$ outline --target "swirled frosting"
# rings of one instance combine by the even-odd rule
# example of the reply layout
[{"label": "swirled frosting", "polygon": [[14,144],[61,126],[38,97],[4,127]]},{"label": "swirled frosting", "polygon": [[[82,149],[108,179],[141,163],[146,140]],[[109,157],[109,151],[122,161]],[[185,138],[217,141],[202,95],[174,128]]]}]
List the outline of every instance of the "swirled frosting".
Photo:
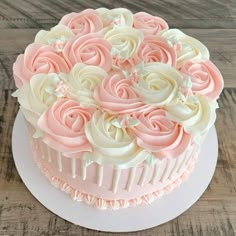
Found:
[{"label": "swirled frosting", "polygon": [[146,105],[141,99],[138,94],[134,89],[132,86],[132,81],[127,79],[121,74],[114,74],[109,77],[105,78],[101,83],[101,85],[97,87],[95,91],[94,96],[95,99],[102,108],[107,111],[114,114],[127,114],[141,110],[145,109]]},{"label": "swirled frosting", "polygon": [[141,113],[137,113],[135,117],[138,121],[138,125],[133,127],[134,133],[137,139],[137,144],[147,150],[154,153],[158,158],[176,157],[183,153],[191,142],[192,137],[184,131],[183,126],[177,123],[170,120],[166,115],[165,110],[159,109],[153,109]]},{"label": "swirled frosting", "polygon": [[93,96],[94,94],[94,90],[101,84],[103,79],[109,75],[102,68],[95,66],[86,65],[82,63],[78,63],[73,67],[69,74],[60,74],[63,79],[63,81],[67,84],[68,88],[68,97],[70,97],[79,101],[81,105],[86,106],[95,106],[96,108],[96,101],[95,101]]},{"label": "swirled frosting", "polygon": [[53,106],[46,110],[38,120],[38,125],[44,133],[43,137],[43,141],[51,147],[63,153],[67,156],[79,156],[81,152],[92,152],[92,147],[86,138],[84,128],[88,121],[90,120],[93,113],[93,109],[81,107],[78,102],[70,99],[63,99],[53,104]]},{"label": "swirled frosting", "polygon": [[191,89],[194,94],[197,94],[209,97],[213,100],[217,99],[223,88],[223,80],[222,76],[220,72],[217,68],[211,61],[207,60],[203,61],[195,62],[191,61],[187,61],[183,66],[180,71],[182,72],[185,77],[185,79],[189,79],[191,82]]},{"label": "swirled frosting", "polygon": [[158,107],[162,107],[170,102],[174,99],[183,80],[181,74],[176,70],[170,66],[162,63],[146,63],[142,69],[138,82],[134,84],[135,89],[145,103],[150,104],[156,105]]},{"label": "swirled frosting", "polygon": [[96,10],[100,16],[101,19],[104,27],[109,26],[110,26],[113,24],[123,26],[130,26],[130,28],[133,24],[133,16],[132,12],[127,9],[123,8],[108,9],[104,8],[98,8]]},{"label": "swirled frosting", "polygon": [[143,39],[143,34],[139,31],[131,27],[125,26],[121,27],[117,27],[110,30],[105,34],[105,39],[112,44],[112,54],[115,58],[116,57],[124,59],[128,59],[132,57],[136,54],[141,43]]},{"label": "swirled frosting", "polygon": [[139,12],[135,14],[134,15],[134,28],[141,30],[144,34],[145,35],[155,35],[161,31],[169,28],[168,24],[161,18],[156,16],[153,16],[147,13],[143,12]]},{"label": "swirled frosting", "polygon": [[176,49],[177,57],[177,68],[180,68],[186,61],[191,60],[209,60],[210,55],[208,50],[206,46],[196,39],[185,34],[181,31],[177,29],[170,29],[162,32],[161,35],[166,38],[173,44]]},{"label": "swirled frosting", "polygon": [[144,38],[144,39],[139,49],[138,56],[139,54],[140,59],[146,63],[151,62],[159,62],[163,63],[168,64],[174,67],[176,64],[176,53],[173,47],[169,45],[167,40],[162,37],[158,36],[149,35]]},{"label": "swirled frosting", "polygon": [[57,53],[52,46],[36,43],[31,43],[26,49],[24,54],[20,54],[17,58],[15,63],[13,65],[13,71],[15,83],[18,88],[22,86],[23,84],[28,83],[35,74],[44,73],[52,73],[67,72],[70,70],[70,66],[66,62],[65,58],[60,54]]},{"label": "swirled frosting", "polygon": [[65,46],[62,53],[70,66],[72,66],[79,62],[79,63],[83,63],[89,65],[98,66],[107,71],[111,70],[111,44],[100,35],[101,34],[95,33],[85,35],[81,36],[76,36],[68,41]]},{"label": "swirled frosting", "polygon": [[183,125],[186,132],[191,133],[203,133],[207,131],[212,125],[215,121],[216,117],[215,109],[217,106],[215,103],[211,104],[209,103],[208,99],[202,96],[190,96],[184,101],[180,99],[176,99],[172,104],[168,104],[166,108],[167,114],[167,115],[170,119],[179,123]]},{"label": "swirled frosting", "polygon": [[121,8],[111,9],[99,8],[70,13],[64,16],[56,26],[47,31],[43,30],[38,32],[33,43],[28,46],[23,54],[18,56],[13,66],[13,72],[15,83],[18,89],[14,94],[18,99],[25,118],[32,124],[36,131],[34,137],[40,138],[53,149],[58,150],[68,157],[77,158],[79,157],[89,161],[94,161],[102,165],[113,164],[117,168],[127,168],[134,167],[145,160],[178,158],[198,137],[205,135],[214,123],[216,116],[217,100],[223,88],[223,78],[219,70],[209,59],[210,55],[206,46],[196,39],[177,29],[169,29],[167,22],[158,16],[154,16],[144,12],[133,13],[127,9]]},{"label": "swirled frosting", "polygon": [[37,127],[37,121],[42,113],[55,102],[61,98],[65,97],[67,92],[67,88],[65,84],[57,74],[53,73],[47,74],[40,74],[34,75],[31,79],[29,83],[25,84],[13,94],[18,98],[18,102],[20,103],[21,109],[24,114],[26,119],[34,126]]},{"label": "swirled frosting", "polygon": [[64,25],[71,29],[74,34],[79,35],[85,35],[90,33],[94,33],[99,31],[103,28],[103,24],[100,18],[95,10],[91,9],[86,9],[86,10],[79,12],[81,13],[76,13],[74,12],[63,16],[59,23],[59,25]]},{"label": "swirled frosting", "polygon": [[49,31],[41,30],[36,34],[35,38],[35,42],[38,43],[51,45],[56,51],[61,52],[63,49],[67,40],[73,37],[74,35],[72,31],[67,27],[63,25],[58,25],[54,27]]},{"label": "swirled frosting", "polygon": [[147,158],[150,154],[145,150],[137,146],[136,142],[129,129],[116,127],[113,123],[116,119],[116,117],[109,114],[110,113],[96,111],[93,115],[91,121],[86,124],[85,131],[87,137],[89,141],[93,147],[93,153],[87,154],[85,158],[90,159],[99,163],[100,164],[113,164],[121,168],[128,168],[136,165],[140,163]]}]

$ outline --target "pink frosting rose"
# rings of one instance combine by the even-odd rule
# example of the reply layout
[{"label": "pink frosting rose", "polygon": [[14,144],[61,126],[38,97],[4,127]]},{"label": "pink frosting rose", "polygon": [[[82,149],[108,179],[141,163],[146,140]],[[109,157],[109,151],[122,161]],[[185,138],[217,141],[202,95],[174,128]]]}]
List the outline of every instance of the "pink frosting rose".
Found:
[{"label": "pink frosting rose", "polygon": [[24,83],[30,82],[29,81],[33,75],[41,73],[46,73],[44,74],[50,73],[69,72],[70,68],[61,54],[59,54],[55,51],[53,47],[36,43],[34,43],[29,45],[26,49],[24,54],[20,54],[13,65],[13,73],[16,85],[19,89]]},{"label": "pink frosting rose", "polygon": [[132,86],[132,82],[128,79],[127,79],[121,74],[117,73],[110,76],[104,79],[99,87],[95,89],[94,96],[95,100],[98,102],[103,109],[113,114],[125,114],[137,111],[142,109],[146,106],[142,101],[138,94],[135,91]]},{"label": "pink frosting rose", "polygon": [[92,148],[85,135],[85,127],[86,123],[90,120],[94,109],[89,108],[81,107],[77,101],[69,99],[61,99],[53,104],[53,106],[51,107],[42,114],[38,121],[38,125],[44,132],[43,141],[51,147],[63,153],[67,156],[77,156],[83,152],[87,151],[91,152]]},{"label": "pink frosting rose", "polygon": [[208,60],[204,61],[196,62],[190,61],[186,62],[180,70],[185,76],[190,78],[192,83],[192,88],[191,88],[193,93],[196,94],[207,96],[213,100],[218,98],[223,88],[223,78],[220,72],[216,66],[211,62],[211,61]]},{"label": "pink frosting rose", "polygon": [[137,144],[141,147],[149,151],[154,153],[158,158],[169,157],[176,157],[185,151],[187,146],[190,145],[192,139],[190,134],[186,133],[181,125],[168,119],[165,114],[165,110],[153,108],[151,110],[140,113],[135,114],[134,116],[140,123],[136,126],[132,127],[137,140]]},{"label": "pink frosting rose", "polygon": [[143,42],[142,42],[138,52],[138,55],[145,63],[150,62],[160,62],[174,66],[176,65],[176,58],[177,58],[175,50],[168,44],[167,40],[159,36],[150,35],[145,37]]},{"label": "pink frosting rose", "polygon": [[159,32],[165,29],[168,29],[169,27],[168,25],[162,18],[150,15],[150,14],[143,12],[139,12],[135,14],[134,15],[134,20],[133,27],[140,30],[145,34],[143,35],[155,35]]},{"label": "pink frosting rose", "polygon": [[111,49],[112,47],[110,43],[107,40],[103,39],[102,35],[94,33],[92,33],[87,35],[81,36],[77,36],[73,38],[68,41],[67,42],[63,50],[63,54],[66,59],[71,66],[75,65],[77,63],[81,62],[85,64],[91,65],[98,66],[105,70],[105,71],[109,71],[111,69],[112,63]]},{"label": "pink frosting rose", "polygon": [[103,28],[103,24],[98,14],[95,10],[91,9],[87,9],[83,11],[82,11],[79,13],[73,13],[75,12],[66,15],[62,17],[61,21],[58,23],[61,24],[65,25],[68,27],[72,30],[74,34],[83,35],[94,32],[98,32],[99,31]]}]

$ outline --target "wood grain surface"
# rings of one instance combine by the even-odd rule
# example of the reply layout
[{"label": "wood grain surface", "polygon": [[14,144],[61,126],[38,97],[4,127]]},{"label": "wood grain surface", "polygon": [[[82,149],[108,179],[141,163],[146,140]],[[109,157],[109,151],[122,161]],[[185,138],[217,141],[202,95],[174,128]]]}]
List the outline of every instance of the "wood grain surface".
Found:
[{"label": "wood grain surface", "polygon": [[[85,0],[81,1],[49,0],[39,0],[35,1],[25,0],[0,0],[0,7],[0,235],[17,235],[21,236],[36,235],[63,235],[105,236],[109,235],[164,236],[187,236],[191,235],[198,236],[236,236],[236,42],[236,0],[224,0],[183,0],[179,1],[171,0],[151,0],[136,1],[122,0],[118,1],[112,0]],[[98,232],[73,225],[50,212],[34,198],[21,181],[14,164],[11,148],[11,136],[14,120],[19,107],[15,98],[11,97],[11,93],[15,90],[12,73],[12,65],[18,54],[23,52],[26,45],[32,42],[37,31],[42,28],[47,29],[55,25],[64,14],[74,11],[80,11],[86,8],[97,8],[99,7],[113,8],[118,7],[125,7],[134,12],[143,11],[163,17],[171,27],[179,28],[188,34],[199,39],[208,47],[211,54],[211,60],[220,68],[225,80],[225,87],[219,101],[220,108],[217,113],[216,127],[219,141],[219,158],[215,174],[209,187],[197,203],[176,219],[157,227],[139,232],[122,234]]]}]

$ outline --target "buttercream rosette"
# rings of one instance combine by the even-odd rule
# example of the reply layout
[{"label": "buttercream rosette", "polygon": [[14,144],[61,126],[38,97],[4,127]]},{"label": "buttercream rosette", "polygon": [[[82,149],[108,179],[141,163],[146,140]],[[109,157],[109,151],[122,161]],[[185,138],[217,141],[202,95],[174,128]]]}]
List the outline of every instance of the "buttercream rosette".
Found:
[{"label": "buttercream rosette", "polygon": [[13,69],[15,82],[18,89],[15,93],[25,117],[37,131],[34,137],[42,139],[48,146],[61,152],[68,157],[78,156],[102,164],[115,164],[117,168],[128,168],[136,165],[151,157],[158,159],[174,158],[182,154],[188,146],[194,142],[194,137],[205,134],[213,124],[216,116],[217,100],[223,88],[223,78],[216,66],[209,60],[210,56],[206,46],[199,41],[177,29],[170,29],[167,23],[160,17],[141,12],[134,14],[127,9],[119,8],[110,10],[103,8],[85,10],[79,13],[74,12],[64,16],[57,26],[48,31],[40,31],[35,38],[35,42],[27,47],[24,54],[19,55],[14,64]]}]

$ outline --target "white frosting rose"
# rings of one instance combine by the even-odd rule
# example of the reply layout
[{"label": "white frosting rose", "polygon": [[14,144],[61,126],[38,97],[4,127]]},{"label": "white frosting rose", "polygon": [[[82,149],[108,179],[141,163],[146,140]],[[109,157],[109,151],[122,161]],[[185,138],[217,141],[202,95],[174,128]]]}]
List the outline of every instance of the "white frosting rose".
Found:
[{"label": "white frosting rose", "polygon": [[41,30],[36,34],[35,38],[35,42],[38,43],[51,45],[57,52],[61,52],[63,49],[67,40],[73,37],[74,35],[72,31],[67,27],[63,25],[58,25],[54,27],[49,31]]},{"label": "white frosting rose", "polygon": [[134,82],[135,89],[142,98],[145,103],[155,105],[159,107],[162,107],[169,103],[177,96],[178,90],[182,83],[182,75],[175,69],[169,65],[161,63],[146,63],[140,73],[140,77],[136,83]]},{"label": "white frosting rose", "polygon": [[25,84],[19,89],[15,92],[14,96],[18,97],[18,101],[21,105],[21,109],[26,119],[37,129],[37,121],[41,114],[50,106],[56,101],[61,98],[66,96],[67,90],[67,86],[63,82],[58,76],[57,74],[53,73],[47,74],[40,74],[34,75],[31,79],[29,83]]},{"label": "white frosting rose", "polygon": [[214,123],[216,118],[216,114],[215,110],[217,106],[217,105],[216,101],[210,104],[208,99],[206,97],[200,96],[190,96],[184,101],[180,99],[177,99],[170,104],[166,106],[167,115],[170,119],[179,123],[182,125],[187,133],[191,133],[195,134],[199,133],[201,134],[208,130],[213,124]]},{"label": "white frosting rose", "polygon": [[111,9],[101,8],[96,9],[102,20],[103,24],[104,27],[115,24],[115,25],[126,26],[132,26],[133,24],[133,16],[132,12],[127,9],[123,8],[121,8]]},{"label": "white frosting rose", "polygon": [[160,33],[161,36],[167,38],[172,44],[176,44],[179,40],[180,42],[180,39],[184,37],[187,34],[184,34],[181,30],[177,29],[167,29],[169,30],[165,30]]},{"label": "white frosting rose", "polygon": [[101,165],[106,164],[113,164],[120,168],[128,168],[140,163],[147,158],[150,154],[136,145],[134,137],[130,135],[129,130],[124,128],[119,128],[112,123],[116,121],[117,117],[105,112],[96,111],[93,115],[92,119],[86,125],[85,130],[86,136],[93,147],[93,153],[85,154],[84,158],[86,159],[95,161]]},{"label": "white frosting rose", "polygon": [[172,29],[165,31],[160,35],[163,37],[167,38],[174,46],[176,50],[177,56],[177,68],[179,68],[188,60],[208,60],[210,56],[208,50],[206,46],[196,39],[189,36],[185,34],[181,31],[177,29]]},{"label": "white frosting rose", "polygon": [[95,99],[94,101],[93,94],[95,89],[107,75],[106,70],[105,72],[102,68],[95,66],[91,66],[80,63],[79,63],[74,66],[69,74],[61,74],[61,76],[66,82],[68,86],[68,97],[74,98],[75,99],[79,101],[81,106],[95,106],[96,104]]},{"label": "white frosting rose", "polygon": [[125,26],[124,27],[120,27],[114,28],[106,33],[104,37],[107,41],[111,43],[112,47],[112,53],[114,57],[120,57],[124,59],[127,59],[135,55],[143,39],[143,34],[139,31],[131,27]]}]

